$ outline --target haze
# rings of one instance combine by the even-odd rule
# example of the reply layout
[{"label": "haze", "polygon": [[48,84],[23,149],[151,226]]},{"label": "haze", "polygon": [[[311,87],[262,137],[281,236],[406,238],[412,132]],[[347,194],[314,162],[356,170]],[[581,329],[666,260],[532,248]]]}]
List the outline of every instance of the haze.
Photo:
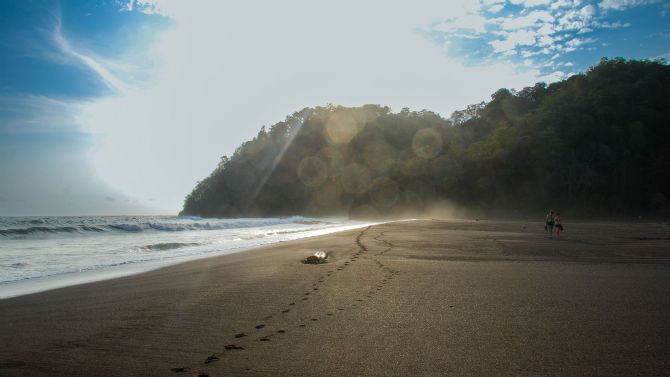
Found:
[{"label": "haze", "polygon": [[652,1],[607,0],[603,1],[528,0],[500,1],[417,1],[402,5],[385,2],[315,2],[143,1],[105,2],[46,4],[4,1],[0,8],[3,42],[0,46],[0,170],[0,215],[178,213],[186,194],[217,165],[219,158],[255,135],[262,126],[272,124],[305,107],[330,104],[357,106],[369,103],[414,110],[429,109],[447,117],[454,111],[485,100],[500,87],[520,89],[540,81],[551,82],[588,68],[604,56],[639,58],[669,57],[668,3]]}]

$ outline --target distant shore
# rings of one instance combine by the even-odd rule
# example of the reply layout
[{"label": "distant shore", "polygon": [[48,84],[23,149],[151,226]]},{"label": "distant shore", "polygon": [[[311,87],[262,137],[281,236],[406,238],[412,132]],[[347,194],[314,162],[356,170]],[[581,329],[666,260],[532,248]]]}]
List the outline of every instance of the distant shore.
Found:
[{"label": "distant shore", "polygon": [[[654,376],[670,374],[670,324],[667,314],[670,310],[670,226],[661,224],[565,223],[566,231],[559,240],[547,238],[541,223],[418,220],[390,223],[252,249],[245,252],[187,262],[141,274],[0,300],[0,376],[112,376],[125,375],[190,376],[341,376],[345,375],[564,376]],[[306,265],[300,261],[316,251],[329,252],[328,264]]]}]

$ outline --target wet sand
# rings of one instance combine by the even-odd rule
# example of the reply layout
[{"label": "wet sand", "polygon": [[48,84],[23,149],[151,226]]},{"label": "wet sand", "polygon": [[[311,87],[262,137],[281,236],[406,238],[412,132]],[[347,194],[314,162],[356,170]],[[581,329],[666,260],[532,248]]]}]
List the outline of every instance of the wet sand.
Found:
[{"label": "wet sand", "polygon": [[[194,261],[128,277],[60,289],[0,301],[0,376],[17,376],[417,376],[670,376],[670,226],[657,224],[568,224],[562,240],[548,240],[540,223],[428,221],[394,223],[264,247],[236,254]],[[330,252],[329,264],[307,265],[299,262],[319,249]]]}]

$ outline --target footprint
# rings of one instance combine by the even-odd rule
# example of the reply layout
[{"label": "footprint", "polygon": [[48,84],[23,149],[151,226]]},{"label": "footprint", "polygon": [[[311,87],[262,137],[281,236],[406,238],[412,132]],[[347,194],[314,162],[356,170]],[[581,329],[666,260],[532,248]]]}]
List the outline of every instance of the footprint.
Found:
[{"label": "footprint", "polygon": [[182,373],[180,372],[185,372],[186,370],[186,368],[180,367],[176,367],[171,369],[169,369],[173,372]]},{"label": "footprint", "polygon": [[288,305],[291,306],[295,305],[295,302],[293,302]]},{"label": "footprint", "polygon": [[315,288],[317,287],[313,288],[313,290],[318,291],[319,289],[320,288]]},{"label": "footprint", "polygon": [[318,321],[318,319],[316,318],[312,318],[311,321]]},{"label": "footprint", "polygon": [[304,327],[307,325],[303,324],[301,324],[297,327]]},{"label": "footprint", "polygon": [[198,377],[209,377],[209,375],[207,374],[202,373],[198,374]]},{"label": "footprint", "polygon": [[290,309],[286,309],[281,312],[284,314],[290,312]]},{"label": "footprint", "polygon": [[204,363],[207,364],[208,364],[215,361],[219,360],[219,358],[217,356],[213,355],[207,357]]},{"label": "footprint", "polygon": [[272,318],[272,315],[268,315],[270,316],[266,316],[264,319],[268,320]]},{"label": "footprint", "polygon": [[328,316],[332,316],[334,314],[332,313],[327,313]]},{"label": "footprint", "polygon": [[244,333],[239,333],[235,335],[235,338],[240,338],[248,336]]},{"label": "footprint", "polygon": [[310,292],[305,292],[304,294],[305,296],[310,295]]},{"label": "footprint", "polygon": [[284,333],[287,331],[283,330],[278,330],[277,333]]},{"label": "footprint", "polygon": [[260,338],[259,341],[263,341],[265,342],[270,341],[270,338],[266,337],[262,337],[264,338]]},{"label": "footprint", "polygon": [[238,346],[234,344],[230,344],[223,347],[225,348],[223,349],[228,350],[244,350],[244,348],[240,346]]},{"label": "footprint", "polygon": [[308,300],[308,297],[304,297],[303,299],[302,297],[302,301],[304,301]]},{"label": "footprint", "polygon": [[254,327],[257,329],[261,329],[265,327],[265,326],[264,324],[260,324]]}]

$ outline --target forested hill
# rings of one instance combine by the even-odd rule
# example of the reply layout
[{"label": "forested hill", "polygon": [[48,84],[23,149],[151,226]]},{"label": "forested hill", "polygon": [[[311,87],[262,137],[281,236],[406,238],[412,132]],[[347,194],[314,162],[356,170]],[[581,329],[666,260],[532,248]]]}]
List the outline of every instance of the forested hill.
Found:
[{"label": "forested hill", "polygon": [[490,102],[470,106],[446,119],[430,111],[411,112],[405,109],[393,114],[388,107],[373,105],[351,108],[332,106],[302,109],[266,130],[264,126],[254,139],[244,143],[229,157],[222,157],[218,167],[187,196],[182,214],[227,217],[250,216],[358,214],[394,215],[406,210],[419,211],[443,200],[480,211],[505,211],[517,213],[555,208],[581,215],[615,215],[668,214],[670,207],[670,67],[662,61],[604,60],[586,72],[550,85],[540,83],[516,92],[502,88],[492,95]]}]

